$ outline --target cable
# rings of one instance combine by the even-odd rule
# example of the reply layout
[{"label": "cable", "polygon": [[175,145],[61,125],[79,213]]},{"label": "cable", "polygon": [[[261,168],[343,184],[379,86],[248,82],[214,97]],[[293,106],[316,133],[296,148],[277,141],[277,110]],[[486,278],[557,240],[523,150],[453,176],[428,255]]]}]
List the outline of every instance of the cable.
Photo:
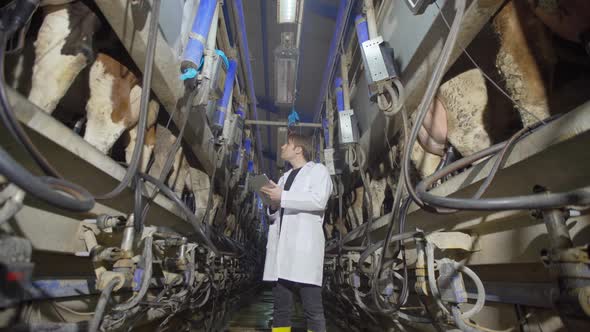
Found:
[{"label": "cable", "polygon": [[153,252],[152,250],[153,238],[150,236],[145,238],[144,243],[143,257],[144,261],[144,270],[142,278],[139,292],[129,301],[125,303],[120,304],[114,307],[113,310],[118,311],[125,311],[130,309],[138,305],[140,301],[144,298],[149,288],[152,276],[153,266],[152,268],[153,260]]},{"label": "cable", "polygon": [[141,92],[139,120],[137,125],[138,131],[136,141],[132,155],[131,161],[123,178],[119,184],[111,191],[105,194],[96,197],[102,200],[112,199],[121,193],[131,182],[138,171],[145,138],[145,132],[148,115],[148,108],[151,91],[152,74],[154,61],[156,44],[158,35],[158,24],[161,0],[153,0],[152,3],[150,23],[147,43],[145,64],[143,72],[142,92]]},{"label": "cable", "polygon": [[365,237],[367,241],[367,245],[371,245],[371,238],[370,234],[372,230],[373,216],[373,211],[372,196],[370,190],[369,184],[364,170],[359,170],[364,189],[364,195],[367,208],[367,225],[365,229]]},{"label": "cable", "polygon": [[105,287],[102,291],[95,309],[95,313],[93,317],[90,321],[88,331],[91,332],[97,332],[100,326],[104,313],[107,303],[109,300],[112,292],[115,287],[119,281],[118,279],[112,279]]},{"label": "cable", "polygon": [[[86,212],[93,208],[95,203],[92,195],[83,188],[73,183],[67,181],[49,177],[36,177],[18,163],[0,147],[0,174],[4,175],[8,180],[31,195],[41,200],[58,207],[68,210],[79,212]],[[61,192],[67,193],[73,196],[73,197],[59,193]]]},{"label": "cable", "polygon": [[[451,53],[456,43],[464,13],[466,0],[459,0],[455,2],[456,13],[448,36],[440,55],[431,79],[417,111],[416,121],[409,136],[405,135],[407,137],[404,155],[403,154],[402,169],[404,173],[406,187],[412,198],[419,206],[425,208],[426,206],[422,200],[417,196],[412,185],[409,171],[410,169],[410,159],[412,148],[416,141],[419,132],[430,105],[439,86],[450,58]],[[401,111],[405,122],[407,125],[407,116],[403,107]],[[408,129],[404,124],[404,130]]]}]

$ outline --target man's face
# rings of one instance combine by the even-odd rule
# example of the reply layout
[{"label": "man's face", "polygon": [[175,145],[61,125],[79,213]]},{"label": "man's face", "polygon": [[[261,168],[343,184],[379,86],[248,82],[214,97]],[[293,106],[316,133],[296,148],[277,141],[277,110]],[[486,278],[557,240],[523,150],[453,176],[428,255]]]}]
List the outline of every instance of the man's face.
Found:
[{"label": "man's face", "polygon": [[302,152],[300,147],[294,145],[293,141],[290,138],[286,143],[281,146],[281,158],[284,160],[288,161],[293,160],[296,156]]}]

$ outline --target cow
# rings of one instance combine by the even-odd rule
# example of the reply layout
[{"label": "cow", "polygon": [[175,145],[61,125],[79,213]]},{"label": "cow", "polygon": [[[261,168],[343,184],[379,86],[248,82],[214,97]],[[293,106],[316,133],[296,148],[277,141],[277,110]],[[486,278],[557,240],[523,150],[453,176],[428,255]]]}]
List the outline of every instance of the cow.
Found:
[{"label": "cow", "polygon": [[86,106],[86,113],[87,121],[84,139],[101,151],[106,154],[124,131],[136,125],[139,114],[139,103],[142,89],[139,85],[139,81],[133,72],[116,60],[105,54],[100,53],[90,70],[89,84],[90,88],[90,97]]},{"label": "cow", "polygon": [[45,15],[36,39],[34,46],[35,57],[31,82],[31,89],[27,98],[46,112],[51,114],[81,71],[87,66],[94,61],[93,41],[94,35],[99,29],[101,25],[100,21],[96,14],[82,2],[78,1],[67,5],[45,6],[43,10]]}]

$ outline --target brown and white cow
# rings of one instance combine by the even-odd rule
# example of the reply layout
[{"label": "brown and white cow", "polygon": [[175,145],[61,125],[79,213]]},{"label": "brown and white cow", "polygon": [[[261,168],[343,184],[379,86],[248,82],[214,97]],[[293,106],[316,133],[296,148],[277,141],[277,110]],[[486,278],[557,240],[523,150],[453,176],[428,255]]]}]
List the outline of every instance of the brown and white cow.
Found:
[{"label": "brown and white cow", "polygon": [[123,132],[137,123],[139,114],[139,101],[142,88],[138,85],[139,81],[133,72],[116,60],[105,54],[99,54],[90,71],[89,83],[90,87],[90,97],[86,106],[87,124],[84,139],[101,151],[106,154]]}]

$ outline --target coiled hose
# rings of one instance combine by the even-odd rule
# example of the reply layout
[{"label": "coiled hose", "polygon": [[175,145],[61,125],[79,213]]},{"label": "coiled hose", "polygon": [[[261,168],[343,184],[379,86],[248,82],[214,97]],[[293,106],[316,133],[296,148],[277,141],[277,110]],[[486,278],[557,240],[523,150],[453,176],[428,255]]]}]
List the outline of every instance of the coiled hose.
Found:
[{"label": "coiled hose", "polygon": [[[468,311],[461,314],[462,319],[467,319],[478,313],[484,307],[486,295],[484,286],[481,280],[474,271],[468,267],[453,261],[453,270],[463,272],[473,280],[477,289],[477,299],[475,305]],[[428,242],[426,246],[427,266],[428,279],[431,292],[438,306],[445,314],[449,315],[450,313],[448,309],[444,305],[440,297],[440,295],[436,281],[434,265],[434,246],[432,243]]]}]

